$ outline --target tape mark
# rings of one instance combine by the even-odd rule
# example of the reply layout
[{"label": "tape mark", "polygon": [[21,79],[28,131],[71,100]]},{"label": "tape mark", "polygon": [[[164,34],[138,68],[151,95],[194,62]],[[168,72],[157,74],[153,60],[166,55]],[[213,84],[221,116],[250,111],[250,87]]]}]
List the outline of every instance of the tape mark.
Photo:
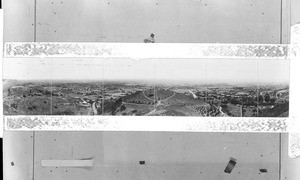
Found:
[{"label": "tape mark", "polygon": [[267,169],[259,169],[259,171],[263,173],[267,173],[268,172]]},{"label": "tape mark", "polygon": [[141,165],[145,165],[146,162],[144,161],[139,161],[140,166]]},{"label": "tape mark", "polygon": [[237,162],[236,163],[236,159],[232,158],[231,158],[226,167],[224,171],[226,173],[230,174],[235,166]]},{"label": "tape mark", "polygon": [[[296,158],[300,157],[300,133],[290,132],[289,135],[289,145],[288,154],[290,158]],[[300,130],[300,126],[299,129],[297,130]]]},{"label": "tape mark", "polygon": [[42,160],[41,163],[43,167],[89,167],[93,166],[93,161],[95,160]]},{"label": "tape mark", "polygon": [[234,58],[283,59],[287,59],[289,49],[289,45],[281,44],[210,44],[192,43],[188,44],[164,43],[63,43],[41,42],[37,43],[31,42],[22,43],[18,42],[5,42],[4,57],[75,57],[92,57],[115,58],[225,58]]},{"label": "tape mark", "polygon": [[243,117],[239,118],[217,117],[189,117],[189,120],[186,120],[186,117],[176,116],[178,117],[170,116],[163,116],[159,117],[151,116],[133,116],[129,118],[125,118],[122,116],[4,116],[6,130],[23,131],[41,130],[49,131],[62,131],[77,130],[92,131],[96,130],[105,131],[167,131],[190,132],[265,132],[280,133],[289,131],[288,124],[293,120],[286,118],[249,118]]}]

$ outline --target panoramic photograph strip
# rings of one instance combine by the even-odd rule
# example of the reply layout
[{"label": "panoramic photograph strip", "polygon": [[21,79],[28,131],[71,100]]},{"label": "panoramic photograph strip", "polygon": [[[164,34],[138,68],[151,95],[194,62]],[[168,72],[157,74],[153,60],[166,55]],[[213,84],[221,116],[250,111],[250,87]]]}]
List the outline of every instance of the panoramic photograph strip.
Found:
[{"label": "panoramic photograph strip", "polygon": [[[228,59],[152,59],[96,58],[15,58],[14,60],[4,59],[3,83],[4,115],[73,115],[124,116],[183,116],[206,117],[289,117],[289,61],[283,60]],[[6,71],[6,69],[15,69],[15,71]]]}]

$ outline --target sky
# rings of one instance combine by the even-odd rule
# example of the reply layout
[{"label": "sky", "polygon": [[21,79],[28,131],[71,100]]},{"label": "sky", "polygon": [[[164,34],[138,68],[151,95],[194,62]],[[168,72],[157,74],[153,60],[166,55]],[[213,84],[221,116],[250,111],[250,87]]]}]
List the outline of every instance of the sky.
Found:
[{"label": "sky", "polygon": [[285,60],[256,60],[234,59],[166,59],[144,59],[140,60],[124,59],[111,59],[89,58],[23,58],[21,59],[16,58],[12,59],[3,59],[3,75],[4,79],[33,80],[95,80],[148,80],[157,81],[161,80],[168,81],[179,81],[209,83],[253,83],[258,82],[285,83],[289,82],[289,61]]}]

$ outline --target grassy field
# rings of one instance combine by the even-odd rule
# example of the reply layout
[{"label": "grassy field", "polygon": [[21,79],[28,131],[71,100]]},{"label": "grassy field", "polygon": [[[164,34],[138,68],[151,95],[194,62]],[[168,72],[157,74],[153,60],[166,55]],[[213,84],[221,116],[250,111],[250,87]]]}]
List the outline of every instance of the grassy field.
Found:
[{"label": "grassy field", "polygon": [[243,107],[243,117],[256,117],[257,115],[257,107],[252,107],[246,106],[248,107],[244,106]]},{"label": "grassy field", "polygon": [[144,115],[150,112],[154,109],[154,105],[139,104],[123,103],[123,104],[126,108],[125,110],[121,111],[121,110],[116,113],[116,115]]},{"label": "grassy field", "polygon": [[261,117],[288,117],[289,106],[289,102],[287,102],[285,103],[277,104],[273,107],[275,108],[267,108],[265,109],[259,108],[259,112],[258,116]]},{"label": "grassy field", "polygon": [[[140,104],[144,104],[153,105],[154,103],[154,99],[153,101],[146,97],[145,96],[143,92],[144,91],[138,91],[130,95],[128,95],[124,97],[122,97],[122,99],[124,102],[133,103]],[[149,93],[148,94],[149,96]]]},{"label": "grassy field", "polygon": [[163,102],[169,105],[196,105],[203,104],[204,102],[204,101],[199,99],[195,99],[190,95],[186,95],[182,93],[175,93],[175,95],[171,98],[166,101],[168,102]]},{"label": "grassy field", "polygon": [[155,97],[155,99],[159,101],[160,100],[162,100],[172,96],[173,94],[174,96],[174,92],[173,92],[169,90],[162,89],[158,89],[154,92],[156,92]]},{"label": "grassy field", "polygon": [[198,99],[194,99],[191,95],[187,95],[182,93],[175,93],[175,94],[171,91],[163,91],[165,92],[161,94],[169,95],[167,96],[169,97],[161,101],[161,105],[157,106],[158,111],[152,115],[168,116],[166,115],[173,116],[202,116],[201,112],[200,111],[201,108],[206,106],[207,104],[202,100]]},{"label": "grassy field", "polygon": [[51,115],[51,100],[49,97],[43,96],[37,96],[33,97],[21,98],[11,100],[5,99],[3,103],[4,103],[4,114],[7,115]]},{"label": "grassy field", "polygon": [[223,110],[227,115],[235,117],[240,117],[242,116],[241,111],[241,106],[237,105],[229,104],[228,103],[226,107],[222,107]]}]

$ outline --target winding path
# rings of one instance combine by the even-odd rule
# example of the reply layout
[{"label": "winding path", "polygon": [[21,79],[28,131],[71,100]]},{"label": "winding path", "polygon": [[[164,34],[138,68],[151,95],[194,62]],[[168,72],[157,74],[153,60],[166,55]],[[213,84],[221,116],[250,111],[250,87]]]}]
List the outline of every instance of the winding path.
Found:
[{"label": "winding path", "polygon": [[191,93],[194,98],[195,99],[199,98],[198,97],[193,91],[189,90],[190,94]]},{"label": "winding path", "polygon": [[157,108],[156,110],[156,107],[162,104],[161,101],[164,101],[175,96],[176,93],[172,91],[173,93],[174,94],[170,96],[158,101],[159,102],[155,105],[154,106],[155,108],[153,110],[146,114],[146,116],[150,115],[156,112]]},{"label": "winding path", "polygon": [[[168,99],[174,97],[176,93],[173,91],[172,90],[173,94],[173,95],[170,96],[160,100],[161,101],[167,100]],[[154,99],[152,99],[145,95],[145,93],[143,90],[143,95],[149,100],[154,101]]]}]

